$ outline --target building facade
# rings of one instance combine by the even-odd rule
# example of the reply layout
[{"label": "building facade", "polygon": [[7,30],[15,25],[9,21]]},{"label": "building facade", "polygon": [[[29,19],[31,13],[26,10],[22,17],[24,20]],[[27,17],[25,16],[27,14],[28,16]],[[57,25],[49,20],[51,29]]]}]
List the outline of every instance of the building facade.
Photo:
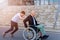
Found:
[{"label": "building facade", "polygon": [[58,4],[58,0],[17,0],[19,1],[15,0],[8,0],[8,4],[11,5],[53,5],[51,4],[55,5]]},{"label": "building facade", "polygon": [[[58,0],[17,0],[19,1],[15,0],[2,0],[0,3],[0,25],[6,25],[7,26],[8,25],[9,27],[11,19],[16,13],[22,11],[20,10],[25,10],[26,11],[26,15],[28,15],[29,14],[31,10],[35,10],[37,14],[37,17],[36,17],[38,21],[38,23],[42,23],[46,25],[46,27],[53,27],[51,28],[56,27],[58,27],[59,29],[60,24],[59,26],[60,22],[60,13],[59,15],[60,11],[59,12],[60,8],[59,10],[60,6],[59,5],[60,1]],[[21,20],[19,23],[19,24],[22,24]],[[23,25],[21,25],[21,26],[22,26]]]}]

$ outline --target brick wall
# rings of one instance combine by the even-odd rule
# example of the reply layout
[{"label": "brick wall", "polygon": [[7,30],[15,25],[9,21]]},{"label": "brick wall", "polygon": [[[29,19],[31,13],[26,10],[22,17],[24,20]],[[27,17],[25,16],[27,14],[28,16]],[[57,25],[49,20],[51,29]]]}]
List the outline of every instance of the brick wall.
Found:
[{"label": "brick wall", "polygon": [[[26,13],[26,15],[30,15],[29,14],[31,10],[35,10],[35,11],[37,14],[36,18],[38,21],[38,23],[42,23],[46,25],[46,27],[53,27],[55,20],[55,15],[56,13],[54,12],[57,12],[57,6],[55,5],[43,5],[39,6],[7,6],[4,8],[0,9],[0,25],[6,25],[7,26],[8,25],[9,27],[11,19],[14,15],[22,10],[24,10]],[[19,25],[22,26],[21,24],[23,23],[21,21],[23,20],[20,20]]]}]

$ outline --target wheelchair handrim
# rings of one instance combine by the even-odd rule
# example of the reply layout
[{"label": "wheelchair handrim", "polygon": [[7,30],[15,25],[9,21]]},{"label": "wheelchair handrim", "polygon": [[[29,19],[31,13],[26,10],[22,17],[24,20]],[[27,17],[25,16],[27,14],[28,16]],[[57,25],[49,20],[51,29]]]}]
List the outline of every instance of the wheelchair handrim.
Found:
[{"label": "wheelchair handrim", "polygon": [[[33,31],[34,35],[32,39],[29,40],[34,40],[36,37],[36,33],[34,29],[32,28],[28,28],[31,29]],[[26,40],[28,40],[25,36],[24,32],[27,30],[24,30],[23,33],[23,38]]]}]

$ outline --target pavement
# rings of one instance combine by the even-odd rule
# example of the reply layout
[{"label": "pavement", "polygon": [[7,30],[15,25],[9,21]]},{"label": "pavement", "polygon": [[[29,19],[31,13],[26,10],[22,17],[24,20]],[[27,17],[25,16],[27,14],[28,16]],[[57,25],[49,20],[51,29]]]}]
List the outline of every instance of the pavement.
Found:
[{"label": "pavement", "polygon": [[[20,29],[15,33],[13,38],[11,38],[9,32],[4,39],[2,36],[2,33],[9,29],[9,27],[0,27],[0,40],[24,40],[24,39],[22,35],[23,31],[23,29]],[[60,40],[60,32],[51,31],[47,31],[47,35],[49,35],[49,37],[45,40]]]}]

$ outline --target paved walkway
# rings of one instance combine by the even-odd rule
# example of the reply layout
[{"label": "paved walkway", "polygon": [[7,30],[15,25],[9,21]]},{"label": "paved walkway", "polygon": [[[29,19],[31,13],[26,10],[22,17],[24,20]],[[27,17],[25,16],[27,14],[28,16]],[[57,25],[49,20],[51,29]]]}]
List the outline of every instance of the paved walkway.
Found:
[{"label": "paved walkway", "polygon": [[[1,27],[0,30],[0,40],[24,40],[24,38],[22,36],[22,31],[24,30],[19,30],[16,32],[14,37],[12,39],[8,33],[5,38],[2,37],[2,33],[8,29],[10,28],[5,27]],[[60,40],[60,33],[58,32],[50,32],[52,31],[46,33],[49,35],[49,38],[45,40]]]}]

